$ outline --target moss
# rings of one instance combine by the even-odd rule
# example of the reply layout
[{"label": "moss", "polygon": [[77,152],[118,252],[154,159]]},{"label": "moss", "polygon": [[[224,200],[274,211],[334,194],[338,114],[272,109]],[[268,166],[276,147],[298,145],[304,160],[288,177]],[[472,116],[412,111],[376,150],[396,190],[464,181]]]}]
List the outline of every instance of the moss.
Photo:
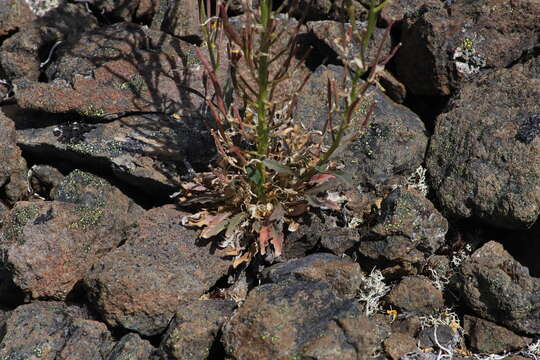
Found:
[{"label": "moss", "polygon": [[24,227],[29,221],[33,220],[39,216],[39,207],[32,204],[21,208],[14,209],[3,233],[4,238],[9,241],[16,241],[20,243],[24,243],[24,239],[21,237]]}]

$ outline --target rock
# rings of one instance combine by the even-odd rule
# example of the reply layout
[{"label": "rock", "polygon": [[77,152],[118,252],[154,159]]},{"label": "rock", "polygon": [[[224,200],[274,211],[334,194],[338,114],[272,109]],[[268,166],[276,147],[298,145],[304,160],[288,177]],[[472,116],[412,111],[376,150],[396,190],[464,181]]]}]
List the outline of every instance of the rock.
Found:
[{"label": "rock", "polygon": [[361,308],[357,301],[352,299],[341,300],[327,283],[320,281],[301,281],[290,279],[274,284],[265,284],[252,289],[245,302],[225,326],[223,332],[223,343],[228,356],[232,359],[266,359],[303,358],[326,359],[370,359],[374,350],[380,342],[373,322],[362,314]]},{"label": "rock", "polygon": [[312,281],[319,280],[324,281],[334,288],[338,295],[344,298],[354,298],[364,278],[362,272],[358,263],[354,262],[347,258],[342,258],[326,253],[316,253],[299,259],[295,259],[274,265],[266,269],[263,273],[263,280],[275,283],[291,278],[299,280],[308,280]]},{"label": "rock", "polygon": [[365,20],[367,17],[367,8],[361,3],[356,1],[348,2],[341,0],[316,0],[312,1],[302,0],[297,2],[292,5],[297,7],[293,12],[294,16],[298,18],[304,18],[307,20],[332,20],[344,22],[349,21],[349,16],[347,12],[347,6],[349,5],[353,7],[356,19],[361,20]]},{"label": "rock", "polygon": [[88,319],[77,309],[58,302],[34,302],[30,304],[22,305],[8,314],[5,326],[4,335],[0,347],[0,357],[7,359],[17,359],[72,360],[81,359],[98,360],[105,359],[113,345],[112,337],[104,324]]},{"label": "rock", "polygon": [[[133,21],[138,8],[143,1],[139,0],[93,0],[92,5],[106,18],[113,18],[116,20],[120,20],[124,21],[129,22]],[[152,12],[159,1],[160,0],[151,0],[152,5]]]},{"label": "rock", "polygon": [[26,162],[22,155],[20,148],[16,144],[16,133],[14,124],[0,109],[0,139],[3,139],[0,142],[0,199],[7,202],[8,204],[12,204],[19,200],[24,199],[27,195],[27,182],[26,184],[27,167]]},{"label": "rock", "polygon": [[49,165],[36,165],[31,166],[29,173],[28,180],[30,183],[31,189],[30,189],[33,194],[42,197],[46,199],[51,199],[51,192],[55,190],[60,186],[64,179],[64,175],[57,169]]},{"label": "rock", "polygon": [[197,0],[186,0],[188,1],[170,2],[173,4],[172,9],[167,10],[162,26],[162,30],[167,33],[175,36],[193,39],[202,40],[202,34],[199,17],[194,14],[199,14],[199,4]]},{"label": "rock", "polygon": [[[402,106],[394,103],[378,90],[370,90],[364,102],[359,104],[358,115],[353,120],[357,130],[360,125],[364,120],[366,113],[372,101],[376,101],[375,108],[367,129],[354,141],[333,158],[337,161],[343,162],[345,166],[344,171],[352,175],[354,186],[367,193],[371,192],[375,189],[391,188],[391,184],[406,183],[406,179],[422,164],[427,144],[426,130],[421,120],[414,113]],[[326,79],[330,76],[338,80],[342,77],[343,68],[334,66],[320,66],[306,84],[299,97],[296,115],[296,119],[311,129],[322,129],[326,120],[327,108]]]},{"label": "rock", "polygon": [[26,1],[22,0],[0,0],[0,9],[3,9],[0,13],[0,37],[9,36],[35,19],[34,15],[30,9]]},{"label": "rock", "polygon": [[[403,82],[412,93],[425,96],[448,95],[455,89],[459,88],[470,78],[484,68],[502,68],[510,66],[520,59],[524,54],[536,46],[540,28],[537,21],[540,16],[540,8],[535,0],[522,1],[516,4],[491,0],[479,3],[462,0],[453,1],[447,10],[441,1],[431,0],[406,15],[403,22],[401,41],[403,45],[395,59],[398,79]],[[501,49],[509,50],[501,53]],[[414,1],[413,6],[418,7]]]},{"label": "rock", "polygon": [[180,306],[166,333],[163,338],[160,348],[163,353],[163,358],[174,360],[190,359],[197,360],[206,360],[210,355],[210,350],[213,344],[219,336],[222,325],[231,316],[236,305],[235,301],[227,300],[203,300],[189,303],[184,306]]},{"label": "rock", "polygon": [[56,49],[55,59],[46,69],[48,83],[24,80],[14,82],[15,96],[19,106],[23,108],[58,113],[75,112],[83,116],[97,118],[115,118],[131,112],[164,112],[168,114],[187,115],[194,115],[205,101],[195,93],[204,93],[202,66],[195,52],[195,46],[161,32],[130,23],[119,23],[84,33],[75,40],[69,41]]},{"label": "rock", "polygon": [[526,347],[531,341],[531,339],[520,336],[505,328],[488,321],[469,315],[465,315],[464,320],[464,329],[469,338],[470,347],[473,351],[483,353],[502,353],[520,349]]},{"label": "rock", "polygon": [[63,6],[67,3],[65,0],[25,0],[28,5],[31,9],[33,13],[39,17],[45,15],[51,11]]},{"label": "rock", "polygon": [[223,260],[221,250],[211,250],[203,244],[197,244],[197,233],[180,225],[181,218],[186,214],[168,206],[147,211],[127,234],[125,244],[103,256],[86,277],[84,283],[90,300],[106,323],[114,327],[122,327],[150,337],[164,331],[179,305],[183,302],[196,300],[215,284],[217,280],[226,274],[231,260]]},{"label": "rock", "polygon": [[[308,31],[319,40],[315,45],[320,47],[320,51],[324,53],[327,48],[331,48],[342,62],[351,62],[354,57],[361,58],[361,43],[355,37],[350,41],[346,41],[346,50],[341,49],[341,44],[335,44],[338,39],[344,39],[343,28],[343,23],[336,21],[316,21],[307,23]],[[379,46],[384,41],[384,30],[376,28],[370,41],[366,57],[368,64],[372,64],[376,57]],[[380,60],[385,59],[390,53],[390,40],[389,38],[383,43],[382,51],[380,55]],[[357,22],[357,32],[359,33],[365,30],[366,22]],[[345,31],[350,31],[351,26],[348,22],[345,26]],[[325,46],[319,46],[323,43]]]},{"label": "rock", "polygon": [[394,360],[398,360],[404,355],[408,353],[413,352],[417,350],[416,341],[412,336],[406,334],[400,333],[394,333],[388,338],[384,341],[384,345],[386,353]]},{"label": "rock", "polygon": [[156,356],[156,349],[152,346],[148,340],[141,339],[140,336],[134,333],[129,333],[125,335],[117,342],[112,350],[107,357],[106,360],[147,360],[152,359],[155,354]]},{"label": "rock", "polygon": [[357,229],[351,228],[344,228],[336,226],[336,227],[325,229],[320,232],[320,245],[321,247],[330,251],[337,256],[341,256],[345,255],[346,251],[354,248],[360,240],[360,237]]},{"label": "rock", "polygon": [[421,276],[407,276],[387,294],[386,299],[389,304],[401,312],[411,313],[419,315],[429,315],[434,313],[441,309],[444,305],[444,299],[441,291],[435,288],[427,277]]},{"label": "rock", "polygon": [[530,276],[527,268],[521,265],[498,243],[490,241],[476,251],[462,263],[456,281],[456,285],[462,294],[462,298],[466,305],[480,317],[497,323],[519,333],[535,335],[540,334],[540,280]]},{"label": "rock", "polygon": [[[460,92],[453,100],[448,112],[442,114],[438,117],[428,153],[426,163],[436,197],[448,215],[459,218],[477,218],[494,226],[515,229],[526,229],[534,224],[540,212],[540,139],[536,136],[540,131],[535,130],[540,121],[540,104],[537,99],[540,89],[540,59],[534,58],[525,63],[516,65],[509,69],[496,70],[473,83],[464,85]],[[484,101],[487,93],[491,97],[489,102]]]},{"label": "rock", "polygon": [[398,188],[388,195],[382,203],[380,215],[367,238],[360,242],[359,250],[363,255],[373,259],[384,259],[392,261],[416,263],[424,260],[441,247],[445,240],[445,235],[448,230],[448,224],[446,220],[435,208],[432,203],[421,194],[413,189]]},{"label": "rock", "polygon": [[442,347],[448,349],[452,349],[456,347],[460,340],[461,336],[459,332],[451,327],[447,325],[436,325],[422,329],[418,335],[418,343],[419,347],[424,348],[442,349]]},{"label": "rock", "polygon": [[94,263],[104,254],[112,250],[124,240],[124,232],[143,211],[122,193],[100,178],[77,170],[67,176],[52,197],[60,201],[44,202],[18,202],[11,211],[0,234],[0,247],[5,253],[2,266],[7,266],[13,278],[13,282],[31,299],[40,298],[65,299]]},{"label": "rock", "polygon": [[[154,114],[127,116],[112,122],[89,125],[84,123],[24,129],[18,132],[18,144],[36,159],[48,160],[53,159],[65,162],[69,161],[76,166],[82,162],[91,167],[110,171],[119,182],[133,186],[142,192],[155,197],[158,194],[168,196],[177,190],[183,176],[189,175],[193,169],[205,169],[214,153],[212,141],[201,120],[197,118],[185,118],[180,120],[164,115]],[[80,129],[77,133],[74,128]]]},{"label": "rock", "polygon": [[397,22],[396,27],[400,25],[401,22],[407,14],[410,14],[419,9],[423,4],[429,4],[432,0],[395,0],[390,4],[382,9],[380,13],[379,19],[383,24],[384,26],[388,26],[392,22]]},{"label": "rock", "polygon": [[66,4],[49,12],[3,42],[0,48],[0,65],[5,75],[9,80],[22,79],[37,81],[41,72],[42,52],[48,54],[53,45],[59,41],[68,42],[79,37],[82,32],[95,28],[98,21],[80,4]]}]

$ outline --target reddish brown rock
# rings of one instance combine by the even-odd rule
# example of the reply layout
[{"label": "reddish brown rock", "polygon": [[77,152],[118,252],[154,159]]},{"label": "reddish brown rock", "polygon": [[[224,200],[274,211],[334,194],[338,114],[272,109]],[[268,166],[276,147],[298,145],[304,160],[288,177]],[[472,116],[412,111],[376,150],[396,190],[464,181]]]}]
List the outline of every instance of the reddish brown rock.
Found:
[{"label": "reddish brown rock", "polygon": [[82,279],[91,266],[104,254],[115,248],[122,241],[125,228],[135,221],[135,217],[141,213],[141,209],[119,191],[101,179],[89,174],[77,171],[70,174],[59,187],[53,197],[61,201],[45,202],[19,202],[11,211],[6,220],[0,236],[0,246],[5,253],[4,265],[9,268],[14,283],[31,299],[42,298],[65,299],[72,290],[75,284]]},{"label": "reddish brown rock", "polygon": [[274,284],[267,284],[259,286],[252,290],[244,303],[225,326],[223,332],[223,343],[228,356],[232,359],[244,360],[301,358],[359,360],[371,359],[374,351],[380,343],[375,323],[363,315],[360,306],[356,300],[339,298],[329,285],[321,281],[301,281],[290,279]]},{"label": "reddish brown rock", "polygon": [[148,340],[141,339],[139,335],[134,333],[130,333],[125,335],[117,342],[107,358],[107,360],[123,360],[127,359],[132,360],[143,360],[154,359],[153,355],[157,355],[157,350],[152,346]]},{"label": "reddish brown rock", "polygon": [[15,125],[12,120],[7,117],[0,110],[0,198],[10,204],[23,199],[27,196],[27,182],[26,184],[27,168],[26,161],[22,156],[20,148],[16,144],[16,136]]},{"label": "reddish brown rock", "polygon": [[231,300],[203,300],[181,305],[176,312],[176,314],[163,338],[160,348],[162,352],[163,358],[171,360],[181,360],[185,359],[200,360],[205,360],[209,358],[212,346],[218,337],[223,323],[228,320],[236,306],[235,302]]},{"label": "reddish brown rock", "polygon": [[488,353],[490,354],[507,352],[524,348],[531,342],[531,339],[520,336],[505,328],[488,321],[469,315],[465,315],[463,328],[468,336],[471,350],[482,353]]},{"label": "reddish brown rock", "polygon": [[394,333],[388,338],[384,341],[384,345],[386,353],[394,360],[398,360],[404,355],[410,352],[413,352],[417,350],[416,342],[415,338],[409,335],[401,333]]},{"label": "reddish brown rock", "polygon": [[169,206],[150,210],[138,220],[133,229],[128,232],[125,244],[107,254],[96,264],[85,279],[85,286],[88,291],[90,301],[95,305],[102,318],[111,326],[118,326],[146,335],[155,335],[164,331],[179,305],[183,302],[196,300],[214,285],[218,279],[225,275],[230,265],[230,260],[225,260],[220,257],[221,252],[212,250],[209,245],[197,244],[197,233],[180,225],[181,219],[185,214]]},{"label": "reddish brown rock", "polygon": [[0,17],[0,37],[12,34],[36,18],[24,0],[0,0]]},{"label": "reddish brown rock", "polygon": [[444,300],[441,291],[435,288],[427,277],[421,276],[410,276],[405,278],[389,292],[386,298],[387,302],[401,312],[425,315],[433,314],[444,306]]}]

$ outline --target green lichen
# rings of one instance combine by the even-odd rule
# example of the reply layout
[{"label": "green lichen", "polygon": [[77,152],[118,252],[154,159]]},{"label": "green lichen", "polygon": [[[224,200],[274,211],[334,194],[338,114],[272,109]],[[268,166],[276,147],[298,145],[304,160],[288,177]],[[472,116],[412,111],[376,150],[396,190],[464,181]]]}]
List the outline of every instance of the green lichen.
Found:
[{"label": "green lichen", "polygon": [[102,218],[104,214],[104,210],[101,208],[90,208],[83,206],[77,207],[77,212],[79,215],[79,219],[69,225],[69,229],[76,230],[87,230],[94,227],[99,223]]},{"label": "green lichen", "polygon": [[147,90],[149,88],[148,87],[144,79],[140,74],[136,74],[126,81],[121,83],[116,83],[116,87],[122,90],[126,90],[131,91],[134,95],[139,96],[140,96],[142,92]]},{"label": "green lichen", "polygon": [[99,108],[92,104],[91,104],[84,107],[81,112],[84,115],[90,117],[102,117],[105,115],[105,111],[101,108]]},{"label": "green lichen", "polygon": [[21,244],[24,243],[24,239],[21,237],[24,227],[29,221],[33,220],[39,216],[39,207],[34,204],[23,207],[14,209],[9,220],[3,233],[3,238],[9,241],[16,241]]}]

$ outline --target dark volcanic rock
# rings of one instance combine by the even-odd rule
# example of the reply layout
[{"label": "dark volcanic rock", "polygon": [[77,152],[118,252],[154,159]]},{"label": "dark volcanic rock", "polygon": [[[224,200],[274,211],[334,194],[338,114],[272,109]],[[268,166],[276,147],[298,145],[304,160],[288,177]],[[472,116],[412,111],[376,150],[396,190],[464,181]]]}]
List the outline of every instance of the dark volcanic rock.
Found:
[{"label": "dark volcanic rock", "polygon": [[521,265],[498,243],[492,241],[486,244],[475,252],[461,264],[456,283],[467,306],[482,318],[492,321],[505,326],[512,330],[517,332],[536,335],[540,334],[540,279],[531,277],[527,268]]},{"label": "dark volcanic rock", "polygon": [[[369,191],[393,184],[406,182],[406,178],[410,175],[422,164],[427,144],[426,130],[421,120],[412,112],[403,106],[394,103],[378,90],[368,90],[366,100],[360,104],[353,121],[357,129],[364,120],[367,111],[372,101],[377,102],[372,116],[364,133],[333,158],[345,164],[345,171],[353,175],[353,183],[363,191]],[[327,98],[326,89],[328,76],[334,77],[338,82],[342,75],[343,68],[332,66],[321,66],[314,73],[304,88],[298,99],[297,119],[311,129],[322,129],[327,113]]]},{"label": "dark volcanic rock", "polygon": [[[335,21],[316,21],[307,23],[307,28],[317,39],[335,52],[341,61],[349,63],[355,57],[361,58],[360,50],[361,46],[360,42],[355,37],[350,41],[342,41],[337,45],[336,40],[344,38],[344,28],[342,23]],[[384,30],[376,28],[369,44],[368,51],[366,55],[366,60],[370,65],[375,59],[379,46],[383,42],[384,34]],[[380,60],[386,58],[390,52],[390,39],[383,43],[382,50],[380,56]],[[357,22],[357,31],[362,32],[366,24],[365,22]],[[345,31],[350,31],[351,25],[347,23],[345,26]],[[324,53],[326,48],[319,49]],[[340,47],[345,46],[346,50]]]},{"label": "dark volcanic rock", "polygon": [[20,81],[15,82],[15,96],[19,106],[25,109],[40,110],[55,113],[75,112],[85,116],[99,118],[113,118],[129,112],[164,112],[170,114],[175,112],[191,115],[199,109],[204,100],[190,89],[204,93],[202,76],[203,72],[195,51],[195,46],[159,31],[129,23],[120,23],[84,33],[75,41],[68,42],[57,49],[56,58],[47,68],[46,73],[50,82]]},{"label": "dark volcanic rock", "polygon": [[26,182],[27,170],[26,160],[22,157],[20,148],[16,144],[16,133],[13,121],[7,117],[0,110],[0,199],[12,204],[17,201],[21,200],[27,196],[27,184]]},{"label": "dark volcanic rock", "polygon": [[374,322],[362,315],[361,307],[355,299],[341,300],[328,284],[320,281],[300,281],[290,279],[276,284],[267,284],[259,286],[251,291],[245,302],[224,327],[223,340],[226,351],[230,358],[242,360],[307,358],[320,359],[371,359],[374,351],[380,342]]},{"label": "dark volcanic rock", "polygon": [[[197,118],[184,118],[180,120],[165,115],[149,114],[127,116],[108,123],[102,123],[89,126],[86,132],[74,134],[75,138],[68,136],[70,129],[83,126],[85,124],[67,124],[60,129],[56,126],[18,130],[18,142],[23,149],[37,159],[45,160],[56,159],[63,162],[69,161],[75,165],[82,162],[95,168],[107,169],[122,182],[136,187],[141,191],[153,196],[157,193],[177,191],[182,175],[189,175],[191,168],[200,169],[207,165],[214,153],[210,137],[201,120]],[[65,131],[67,137],[61,137]]]},{"label": "dark volcanic rock", "polygon": [[62,182],[64,179],[64,175],[57,169],[49,165],[33,165],[30,170],[28,182],[29,180],[31,188],[30,190],[35,194],[48,199],[51,197],[51,191],[55,190]]},{"label": "dark volcanic rock", "polygon": [[354,262],[347,258],[338,257],[334,255],[323,253],[319,253],[296,259],[290,260],[284,263],[277,264],[266,269],[263,274],[263,279],[274,283],[282,281],[290,277],[299,280],[320,280],[326,282],[334,288],[339,296],[346,298],[351,298],[355,297],[362,281],[364,277],[358,263]]},{"label": "dark volcanic rock", "polygon": [[537,45],[540,32],[540,8],[535,0],[528,0],[516,2],[502,2],[498,0],[488,0],[480,2],[460,0],[445,3],[437,0],[430,0],[414,11],[409,12],[403,21],[401,41],[403,45],[395,59],[398,78],[416,95],[449,95],[453,88],[458,88],[469,78],[483,68],[500,68],[507,67],[517,61],[523,54]]},{"label": "dark volcanic rock", "polygon": [[424,260],[431,255],[444,243],[445,235],[448,230],[448,224],[446,220],[435,208],[432,203],[417,191],[399,188],[390,193],[382,203],[380,215],[376,223],[371,229],[371,234],[360,242],[359,251],[364,255],[374,259],[385,259],[393,261],[416,263]]},{"label": "dark volcanic rock", "polygon": [[505,328],[488,321],[469,315],[465,315],[464,320],[464,329],[469,338],[470,347],[473,351],[483,353],[502,353],[520,349],[526,347],[531,341],[531,339],[517,335],[511,331]]},{"label": "dark volcanic rock", "polygon": [[52,197],[61,201],[45,202],[19,202],[11,211],[0,234],[0,247],[5,253],[2,266],[7,266],[15,284],[30,298],[44,298],[65,299],[78,281],[82,279],[91,266],[104,254],[115,248],[123,239],[125,229],[131,224],[142,210],[123,194],[100,178],[80,171],[74,171],[66,178]]},{"label": "dark volcanic rock", "polygon": [[0,38],[13,33],[36,18],[24,0],[0,0],[0,17]]},{"label": "dark volcanic rock", "polygon": [[211,347],[218,337],[223,324],[231,316],[236,305],[235,301],[227,300],[201,300],[180,306],[166,333],[163,338],[162,343],[160,347],[163,353],[163,358],[171,360],[181,360],[185,359],[200,360],[205,360],[209,358]]},{"label": "dark volcanic rock", "polygon": [[106,359],[107,360],[146,360],[153,359],[153,356],[157,354],[157,350],[152,346],[148,340],[141,339],[140,336],[134,333],[130,333],[123,336],[114,347]]},{"label": "dark volcanic rock", "polygon": [[7,79],[13,80],[22,78],[33,81],[37,81],[41,72],[40,65],[48,57],[49,51],[57,41],[67,42],[77,38],[82,32],[87,31],[97,26],[97,20],[86,10],[82,4],[65,4],[52,10],[3,42],[0,48],[0,65]]},{"label": "dark volcanic rock", "polygon": [[90,301],[94,304],[104,320],[111,326],[119,326],[146,335],[155,335],[164,331],[181,302],[196,300],[227,273],[231,261],[222,259],[218,250],[212,253],[208,246],[197,245],[197,233],[180,225],[181,219],[185,214],[169,206],[150,210],[138,220],[134,228],[128,232],[125,244],[110,252],[97,263],[85,279],[85,284],[89,294]]},{"label": "dark volcanic rock", "polygon": [[540,113],[540,58],[533,58],[525,63],[516,65],[509,69],[496,70],[473,83],[465,85],[452,102],[449,111],[439,116],[431,142],[426,162],[436,196],[448,215],[464,218],[475,217],[499,227],[516,228],[527,228],[533,225],[540,213],[540,138],[536,135],[531,142],[519,140],[535,128],[530,126],[536,115]]},{"label": "dark volcanic rock", "polygon": [[297,18],[304,18],[307,20],[327,20],[325,19],[340,21],[348,21],[349,17],[347,11],[347,5],[353,6],[353,10],[357,19],[361,20],[367,18],[367,8],[359,2],[355,1],[349,2],[341,0],[301,0],[292,5],[297,7],[293,13]]},{"label": "dark volcanic rock", "polygon": [[403,312],[425,315],[433,314],[444,306],[444,302],[442,292],[434,287],[429,279],[423,276],[410,276],[405,278],[389,292],[386,298],[389,304]]},{"label": "dark volcanic rock", "polygon": [[415,338],[410,335],[397,332],[390,335],[384,342],[384,347],[387,354],[394,360],[398,360],[404,355],[408,353],[416,351],[418,349],[416,344],[417,342]]},{"label": "dark volcanic rock", "polygon": [[0,356],[4,359],[23,359],[68,360],[86,359],[91,360],[105,360],[113,345],[112,337],[104,324],[88,319],[77,309],[58,302],[35,302],[30,304],[20,306],[9,314],[5,324],[4,335],[0,347]]}]

